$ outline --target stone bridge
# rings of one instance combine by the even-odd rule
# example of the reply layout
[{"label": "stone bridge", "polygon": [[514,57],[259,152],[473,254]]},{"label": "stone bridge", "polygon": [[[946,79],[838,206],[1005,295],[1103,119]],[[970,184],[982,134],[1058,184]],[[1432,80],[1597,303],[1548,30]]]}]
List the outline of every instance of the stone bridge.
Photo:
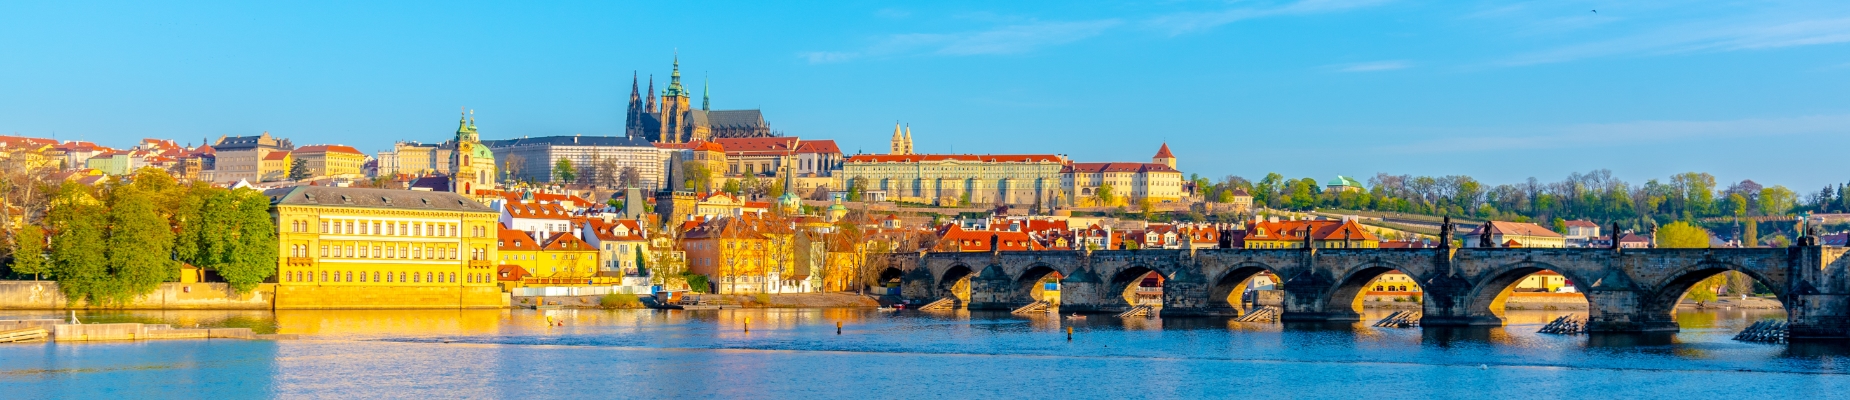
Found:
[{"label": "stone bridge", "polygon": [[900,275],[902,297],[920,302],[953,296],[952,285],[968,277],[971,292],[965,302],[970,309],[1005,310],[1032,303],[1032,286],[1052,272],[1061,274],[1061,312],[1118,312],[1132,307],[1122,293],[1141,276],[1153,271],[1165,277],[1160,314],[1166,316],[1239,315],[1238,298],[1249,278],[1263,271],[1279,277],[1284,299],[1282,318],[1288,321],[1358,321],[1364,286],[1383,273],[1397,270],[1415,279],[1424,290],[1424,326],[1493,326],[1503,324],[1503,301],[1521,278],[1544,269],[1566,276],[1589,301],[1588,329],[1597,332],[1675,331],[1674,308],[1689,288],[1699,281],[1724,271],[1739,271],[1767,286],[1787,308],[1793,337],[1850,337],[1850,278],[1845,277],[1845,247],[1802,246],[1785,248],[1715,249],[1543,249],[1521,248],[1407,249],[1233,249],[920,253],[891,255],[887,276]]}]

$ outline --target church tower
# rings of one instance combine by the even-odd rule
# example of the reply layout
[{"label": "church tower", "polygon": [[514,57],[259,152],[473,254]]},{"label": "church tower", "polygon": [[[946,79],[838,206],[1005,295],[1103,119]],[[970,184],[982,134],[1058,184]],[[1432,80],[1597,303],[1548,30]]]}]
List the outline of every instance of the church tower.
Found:
[{"label": "church tower", "polygon": [[910,133],[909,123],[905,128],[903,142],[904,149],[906,154],[915,154],[916,152],[913,143],[912,135]]},{"label": "church tower", "polygon": [[900,123],[896,122],[893,134],[891,140],[890,150],[889,154],[894,155],[905,155],[909,154],[905,141]]},{"label": "church tower", "polygon": [[493,187],[493,179],[496,175],[494,157],[489,148],[480,142],[478,130],[469,114],[465,112],[459,122],[459,128],[454,139],[455,146],[449,161],[451,173],[450,188],[452,192],[464,194],[473,194],[477,189]]},{"label": "church tower", "polygon": [[686,116],[690,109],[689,94],[682,85],[680,79],[678,56],[675,57],[669,85],[662,95],[661,120],[663,121],[659,135],[660,143],[679,143],[684,132],[691,132]]},{"label": "church tower", "polygon": [[1165,141],[1152,160],[1153,163],[1162,164],[1166,165],[1174,170],[1177,165],[1176,159],[1167,146]]},{"label": "church tower", "polygon": [[632,82],[632,92],[629,98],[626,122],[626,136],[633,138],[642,135],[642,128],[643,100],[639,91],[638,80],[637,74],[633,71]]}]

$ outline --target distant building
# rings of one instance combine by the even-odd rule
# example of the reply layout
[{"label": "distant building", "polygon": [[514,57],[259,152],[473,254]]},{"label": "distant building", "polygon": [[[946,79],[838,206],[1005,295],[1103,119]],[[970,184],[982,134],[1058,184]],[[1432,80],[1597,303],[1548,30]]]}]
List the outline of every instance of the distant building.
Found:
[{"label": "distant building", "polygon": [[[234,137],[223,136],[211,145],[215,149],[216,159],[214,177],[214,182],[227,183],[240,181],[257,182],[265,181],[266,170],[262,169],[263,163],[273,152],[293,150],[295,146],[287,139],[276,138],[265,132],[259,135]],[[285,175],[266,180],[281,180]],[[276,172],[275,168],[266,172]]]},{"label": "distant building", "polygon": [[367,158],[365,154],[352,147],[343,145],[310,145],[301,147],[290,153],[289,157],[303,160],[307,170],[306,175],[313,178],[343,178],[356,179],[363,178],[362,167]]},{"label": "distant building", "polygon": [[259,162],[258,177],[258,182],[267,182],[288,180],[292,169],[294,165],[294,159],[291,151],[274,151],[266,154]]},{"label": "distant building", "polygon": [[1527,223],[1500,221],[1488,221],[1466,235],[1465,246],[1470,247],[1479,247],[1480,237],[1487,234],[1491,236],[1491,242],[1500,247],[1544,248],[1559,248],[1566,247],[1566,238],[1560,234],[1548,229],[1532,223]]},{"label": "distant building", "polygon": [[1333,192],[1361,192],[1367,190],[1365,186],[1359,181],[1349,177],[1339,175],[1327,183],[1327,190]]},{"label": "distant building", "polygon": [[574,135],[483,141],[510,179],[518,181],[565,183],[557,167],[560,160],[567,160],[581,180],[592,182],[613,182],[620,186],[625,176],[632,173],[637,184],[644,188],[662,188],[664,167],[673,150],[659,149],[643,139],[612,136],[578,136]]},{"label": "distant building", "polygon": [[[1064,167],[1061,172],[1062,185],[1065,192],[1070,194],[1070,200],[1066,205],[1081,206],[1085,205],[1102,206],[1127,205],[1135,206],[1145,200],[1156,204],[1177,202],[1183,198],[1183,174],[1175,168],[1176,159],[1164,143],[1150,163],[1109,162],[1101,163],[1072,163]],[[1106,185],[1110,185],[1113,199],[1110,204],[1096,204],[1097,191]]]},{"label": "distant building", "polygon": [[453,148],[448,160],[451,181],[450,190],[457,193],[472,194],[476,191],[496,188],[496,183],[500,178],[497,172],[496,156],[489,147],[480,141],[477,127],[471,117],[460,122],[455,136],[451,141]]},{"label": "distant building", "polygon": [[1239,242],[1244,248],[1253,249],[1286,248],[1303,248],[1306,243],[1306,237],[1319,248],[1377,248],[1381,245],[1379,237],[1369,232],[1354,220],[1302,220],[1282,221],[1274,220],[1256,220],[1250,223]]},{"label": "distant building", "polygon": [[403,141],[394,143],[392,149],[377,153],[378,165],[377,176],[393,176],[399,174],[407,174],[416,176],[437,174],[446,176],[451,173],[448,161],[454,150],[454,143],[430,144]]},{"label": "distant building", "polygon": [[1563,235],[1569,247],[1587,247],[1590,240],[1601,235],[1601,227],[1597,224],[1584,220],[1571,220],[1565,221],[1566,233]]},{"label": "distant building", "polygon": [[626,136],[633,139],[662,143],[683,143],[697,141],[708,141],[723,138],[775,137],[759,110],[710,110],[710,90],[703,90],[702,104],[695,110],[690,103],[691,92],[682,85],[677,56],[667,89],[659,93],[660,103],[658,110],[652,77],[649,86],[649,92],[645,94],[639,91],[638,82],[634,76],[626,124]]}]

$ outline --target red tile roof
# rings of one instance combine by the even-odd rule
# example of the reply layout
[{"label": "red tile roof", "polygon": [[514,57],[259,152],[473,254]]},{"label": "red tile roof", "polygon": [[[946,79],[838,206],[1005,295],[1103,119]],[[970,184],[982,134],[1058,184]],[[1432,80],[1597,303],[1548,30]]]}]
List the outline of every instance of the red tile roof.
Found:
[{"label": "red tile roof", "polygon": [[1163,143],[1158,152],[1153,158],[1175,158],[1166,143]]},{"label": "red tile roof", "polygon": [[991,231],[966,231],[953,226],[942,234],[937,245],[940,249],[947,251],[990,251],[990,241],[993,237],[1002,251],[1046,250],[1042,246],[1034,241],[1025,232]]},{"label": "red tile roof", "polygon": [[1590,221],[1582,220],[1567,220],[1564,225],[1567,227],[1597,228],[1600,226]]},{"label": "red tile roof", "polygon": [[801,141],[796,151],[798,153],[812,153],[835,154],[840,154],[841,152],[834,140],[808,140]]},{"label": "red tile roof", "polygon": [[540,248],[538,244],[527,233],[522,231],[502,228],[498,232],[498,249],[503,250],[521,250],[525,251],[536,250]]},{"label": "red tile roof", "polygon": [[285,151],[277,151],[266,154],[263,160],[282,160],[289,156],[291,152]]},{"label": "red tile roof", "polygon": [[1146,172],[1181,172],[1164,164],[1149,163],[1105,162],[1103,163],[1071,163],[1063,168],[1062,173],[1090,173],[1123,172],[1137,173]]},{"label": "red tile roof", "polygon": [[569,232],[560,232],[547,239],[542,248],[548,250],[595,250],[596,248],[590,245]]},{"label": "red tile roof", "polygon": [[498,274],[497,279],[500,281],[522,281],[526,277],[532,275],[527,271],[517,265],[502,264],[498,266]]},{"label": "red tile roof", "polygon": [[1354,240],[1379,241],[1378,237],[1368,232],[1354,221],[1320,220],[1300,220],[1272,222],[1262,221],[1253,223],[1247,230],[1244,240],[1249,241],[1303,241],[1305,234],[1309,234],[1316,241],[1327,241]]},{"label": "red tile roof", "polygon": [[713,140],[724,148],[728,155],[781,155],[790,154],[795,151],[800,139],[793,137],[771,137],[769,138],[722,138]]},{"label": "red tile roof", "polygon": [[958,161],[981,162],[1064,162],[1062,156],[1049,154],[1005,155],[947,154],[876,155],[871,154],[850,156],[845,162],[852,163],[868,163],[901,162],[907,163],[945,161],[953,160]]},{"label": "red tile roof", "polygon": [[1474,236],[1481,235],[1484,230],[1488,227],[1493,234],[1514,235],[1548,237],[1563,237],[1562,235],[1551,230],[1532,223],[1526,223],[1502,221],[1488,221],[1467,234]]},{"label": "red tile roof", "polygon": [[365,154],[352,147],[344,145],[310,145],[298,148],[294,151],[300,153],[331,153]]},{"label": "red tile roof", "polygon": [[563,207],[557,204],[551,203],[523,203],[510,201],[505,204],[508,214],[515,218],[544,219],[569,219],[570,213]]}]

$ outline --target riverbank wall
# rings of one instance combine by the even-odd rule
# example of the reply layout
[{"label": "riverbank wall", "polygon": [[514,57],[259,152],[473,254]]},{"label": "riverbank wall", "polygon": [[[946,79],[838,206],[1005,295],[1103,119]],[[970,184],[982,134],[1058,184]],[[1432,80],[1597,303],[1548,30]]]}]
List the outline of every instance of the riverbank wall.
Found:
[{"label": "riverbank wall", "polygon": [[273,310],[276,291],[275,284],[261,284],[254,291],[243,293],[234,293],[227,283],[161,283],[153,293],[138,297],[127,304],[109,307],[97,307],[81,300],[71,303],[60,290],[58,284],[52,281],[0,281],[0,309],[29,310],[54,310],[102,308],[136,310]]},{"label": "riverbank wall", "polygon": [[461,287],[379,286],[352,287],[261,284],[250,292],[234,293],[227,283],[161,283],[154,292],[138,297],[127,304],[104,307],[93,306],[84,301],[70,302],[60,290],[57,281],[0,281],[0,309],[17,310],[76,310],[99,309],[134,310],[265,310],[288,309],[428,309],[501,308],[509,306],[508,295],[490,286]]}]

